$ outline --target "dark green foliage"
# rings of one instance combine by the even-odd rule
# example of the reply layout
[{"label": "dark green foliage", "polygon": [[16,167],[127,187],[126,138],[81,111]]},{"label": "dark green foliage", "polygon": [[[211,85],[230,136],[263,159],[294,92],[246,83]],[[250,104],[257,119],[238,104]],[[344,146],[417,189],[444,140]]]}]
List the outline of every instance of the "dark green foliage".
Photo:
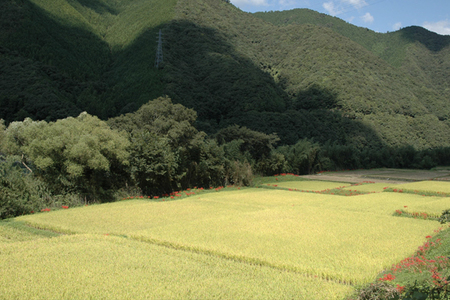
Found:
[{"label": "dark green foliage", "polygon": [[[225,144],[236,141],[234,140],[240,141],[239,146],[239,150],[242,154],[248,152],[253,160],[259,160],[270,155],[270,153],[274,146],[279,140],[278,136],[276,134],[272,134],[268,135],[257,131],[251,130],[245,127],[241,127],[237,125],[235,125],[222,129],[214,136],[219,144]],[[234,160],[236,155],[233,155]]]},{"label": "dark green foliage", "polygon": [[[406,292],[401,299],[412,300],[445,300],[449,299],[450,295],[450,284],[445,284],[441,286],[438,286],[434,284],[431,284],[427,281],[420,283],[416,281],[412,286],[407,286]],[[445,279],[447,282],[450,281],[450,276]]]},{"label": "dark green foliage", "polygon": [[197,117],[196,112],[179,104],[172,104],[171,99],[162,97],[151,101],[141,107],[138,111],[110,119],[109,123],[112,128],[128,131],[130,140],[131,174],[138,186],[147,194],[158,194],[171,192],[178,189],[199,186],[222,185],[226,176],[227,162],[225,158],[223,149],[214,142],[205,140],[205,133],[197,130],[194,126]]},{"label": "dark green foliage", "polygon": [[131,135],[130,157],[131,173],[133,178],[144,194],[150,195],[153,193],[158,195],[166,191],[171,191],[176,179],[176,172],[178,165],[178,158],[171,148],[167,139],[150,132],[143,130],[133,131]]},{"label": "dark green foliage", "polygon": [[440,216],[439,220],[441,224],[446,224],[444,223],[450,222],[450,209],[448,209],[443,211],[441,217]]},{"label": "dark green foliage", "polygon": [[20,157],[14,156],[4,156],[0,155],[0,219],[9,218],[24,214],[29,214],[30,212],[40,210],[47,201],[49,194],[44,184],[32,176],[32,175],[22,163]]},{"label": "dark green foliage", "polygon": [[307,140],[299,140],[295,145],[289,146],[281,146],[276,149],[276,153],[283,155],[286,161],[286,166],[283,171],[284,173],[303,174],[310,174],[324,169],[320,161],[319,152],[320,154],[320,145]]}]

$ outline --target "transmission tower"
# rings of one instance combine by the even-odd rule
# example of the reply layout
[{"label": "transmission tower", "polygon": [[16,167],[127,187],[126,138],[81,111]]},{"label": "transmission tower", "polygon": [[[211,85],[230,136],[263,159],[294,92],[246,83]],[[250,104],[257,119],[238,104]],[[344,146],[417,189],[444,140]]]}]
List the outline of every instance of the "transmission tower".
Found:
[{"label": "transmission tower", "polygon": [[163,61],[162,41],[162,34],[161,30],[159,30],[158,39],[158,43],[156,56],[155,61],[155,66],[158,70],[160,66],[160,65]]}]

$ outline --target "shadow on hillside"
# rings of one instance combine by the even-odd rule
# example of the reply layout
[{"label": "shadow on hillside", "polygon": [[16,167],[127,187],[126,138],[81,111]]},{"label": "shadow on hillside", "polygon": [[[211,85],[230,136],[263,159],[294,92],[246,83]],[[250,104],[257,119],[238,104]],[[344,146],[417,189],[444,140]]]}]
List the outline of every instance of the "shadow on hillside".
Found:
[{"label": "shadow on hillside", "polygon": [[[229,125],[236,124],[267,133],[278,133],[282,143],[293,144],[302,138],[312,138],[323,143],[328,141],[363,146],[380,146],[382,142],[374,131],[360,122],[346,118],[336,109],[337,95],[317,85],[307,90],[298,92],[294,99],[284,91],[282,82],[275,82],[274,78],[229,44],[226,36],[215,29],[202,27],[188,21],[174,21],[157,28],[148,28],[127,47],[112,54],[107,44],[94,34],[79,28],[71,27],[60,23],[29,1],[25,1],[32,11],[28,24],[24,25],[20,38],[27,42],[15,49],[24,57],[51,69],[39,69],[41,86],[36,90],[33,85],[28,89],[27,100],[14,109],[18,112],[38,97],[44,102],[46,93],[54,95],[63,101],[69,100],[80,108],[105,119],[138,109],[143,104],[164,94],[169,95],[173,100],[197,111],[199,116],[198,127],[210,134]],[[163,28],[164,56],[163,69],[158,70],[154,66],[156,51],[156,33]],[[107,10],[99,1],[81,0],[80,4],[91,5],[94,9]]]},{"label": "shadow on hillside", "polygon": [[412,42],[419,42],[425,46],[431,51],[437,52],[450,45],[450,36],[443,36],[433,32],[427,30],[427,29],[417,26],[410,26],[400,30],[401,36]]},{"label": "shadow on hillside", "polygon": [[30,1],[12,2],[3,4],[0,14],[0,20],[5,16],[10,23],[8,27],[0,26],[0,33],[3,49],[1,53],[0,69],[2,70],[0,77],[0,88],[2,92],[0,96],[0,118],[4,118],[8,123],[15,120],[23,120],[26,116],[34,119],[51,121],[69,116],[76,116],[82,111],[78,102],[80,95],[85,95],[87,90],[95,90],[98,85],[103,67],[109,61],[108,46],[95,35],[82,29],[64,25],[58,20]]},{"label": "shadow on hillside", "polygon": [[328,141],[356,145],[357,147],[366,146],[380,147],[383,143],[373,130],[357,120],[353,120],[343,117],[339,111],[332,111],[338,107],[337,94],[318,85],[314,85],[306,90],[297,92],[295,96],[289,95],[283,89],[283,81],[275,82],[273,77],[236,50],[221,33],[214,29],[202,27],[187,21],[169,23],[164,30],[165,39],[164,50],[165,91],[173,100],[197,111],[199,117],[198,128],[211,134],[221,128],[236,124],[267,133],[277,132],[281,139],[281,143],[294,144],[300,139],[310,138],[323,143]]},{"label": "shadow on hillside", "polygon": [[83,6],[93,10],[97,13],[100,14],[109,13],[114,15],[118,15],[118,11],[112,8],[99,0],[67,0],[68,3],[76,9],[77,9],[77,3]]}]

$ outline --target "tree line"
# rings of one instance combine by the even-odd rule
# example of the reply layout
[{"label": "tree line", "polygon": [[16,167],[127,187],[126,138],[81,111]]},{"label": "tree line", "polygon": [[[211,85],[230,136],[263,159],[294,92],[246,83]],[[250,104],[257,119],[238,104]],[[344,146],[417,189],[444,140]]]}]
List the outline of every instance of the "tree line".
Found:
[{"label": "tree line", "polygon": [[196,128],[197,113],[193,110],[172,102],[169,97],[161,97],[145,104],[139,110],[104,121],[85,112],[76,117],[60,119],[54,122],[26,120],[12,122],[6,127],[2,119],[0,123],[0,218],[7,218],[38,211],[43,208],[113,201],[126,194],[133,193],[151,196],[160,195],[196,186],[203,187],[228,185],[251,186],[254,175],[273,175],[277,173],[311,174],[319,171],[364,168],[393,167],[404,168],[430,168],[440,165],[450,165],[450,149],[444,147],[419,151],[411,146],[398,148],[386,147],[375,149],[359,149],[354,146],[332,142],[319,143],[311,139],[302,139],[291,145],[276,146],[280,139],[276,134],[267,134],[236,125],[231,125],[210,136]]}]

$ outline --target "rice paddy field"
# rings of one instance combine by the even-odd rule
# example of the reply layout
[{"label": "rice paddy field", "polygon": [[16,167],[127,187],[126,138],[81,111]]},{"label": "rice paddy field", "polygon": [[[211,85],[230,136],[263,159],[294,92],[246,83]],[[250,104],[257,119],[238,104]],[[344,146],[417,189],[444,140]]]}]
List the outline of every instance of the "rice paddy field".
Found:
[{"label": "rice paddy field", "polygon": [[[450,207],[450,197],[423,196],[418,194],[385,192],[386,185],[366,182],[354,183],[295,180],[279,181],[275,178],[268,178],[264,184],[251,188],[228,188],[196,193],[178,200],[163,198],[154,201],[135,199],[106,204],[79,207],[24,216],[0,222],[0,298],[11,299],[288,299],[347,299],[357,287],[373,282],[381,272],[411,255],[443,226],[435,220],[397,216],[394,212],[400,209],[410,209],[414,211],[437,212]],[[416,183],[411,189],[424,188],[444,192],[450,189],[450,183]],[[357,190],[362,194],[331,194],[328,190]]]}]

